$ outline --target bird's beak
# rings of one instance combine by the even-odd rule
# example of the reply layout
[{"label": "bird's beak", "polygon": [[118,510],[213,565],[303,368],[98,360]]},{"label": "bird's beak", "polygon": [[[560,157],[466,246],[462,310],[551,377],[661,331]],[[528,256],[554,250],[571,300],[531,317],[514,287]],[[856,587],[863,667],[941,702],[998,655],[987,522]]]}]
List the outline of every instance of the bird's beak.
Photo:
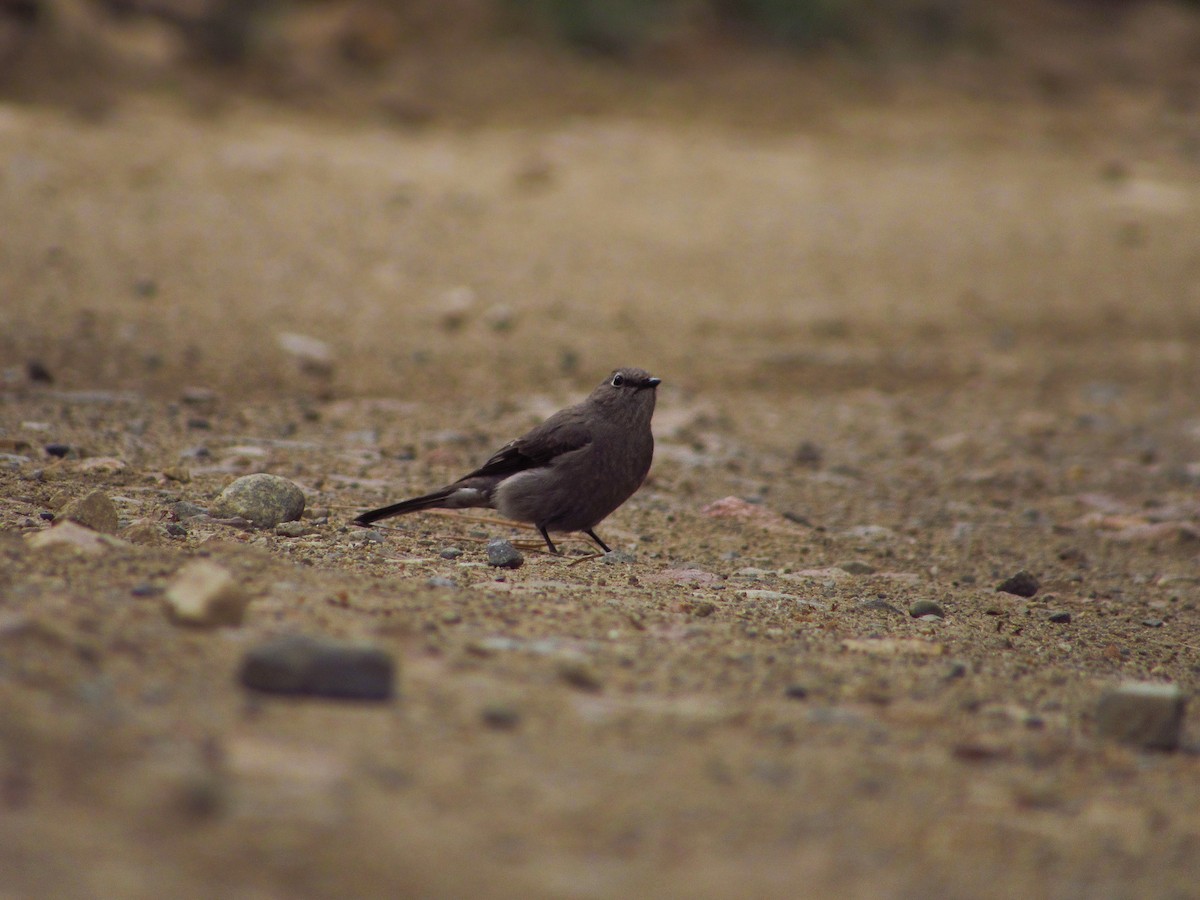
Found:
[{"label": "bird's beak", "polygon": [[661,382],[661,379],[656,377],[651,377],[642,382],[641,388],[642,387],[656,388]]}]

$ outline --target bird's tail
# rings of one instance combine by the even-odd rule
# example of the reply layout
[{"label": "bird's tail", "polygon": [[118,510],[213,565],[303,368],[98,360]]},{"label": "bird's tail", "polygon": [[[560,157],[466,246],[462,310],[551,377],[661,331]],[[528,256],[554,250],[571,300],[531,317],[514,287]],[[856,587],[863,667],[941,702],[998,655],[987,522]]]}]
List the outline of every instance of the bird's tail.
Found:
[{"label": "bird's tail", "polygon": [[375,522],[392,517],[412,512],[435,508],[447,508],[451,505],[446,501],[455,492],[455,488],[448,486],[432,493],[365,512],[354,519],[352,525],[367,526]]}]

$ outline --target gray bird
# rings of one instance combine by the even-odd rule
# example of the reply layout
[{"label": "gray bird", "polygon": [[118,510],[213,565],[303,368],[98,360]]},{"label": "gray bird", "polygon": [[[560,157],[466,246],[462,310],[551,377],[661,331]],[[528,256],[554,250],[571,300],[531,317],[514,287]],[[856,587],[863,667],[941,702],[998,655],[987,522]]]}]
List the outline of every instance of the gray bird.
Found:
[{"label": "gray bird", "polygon": [[431,493],[363,513],[353,521],[362,527],[389,517],[432,508],[493,508],[507,518],[535,524],[552,553],[559,553],[548,533],[582,531],[606,552],[610,549],[596,534],[593,528],[621,505],[643,484],[653,458],[652,417],[660,379],[639,368],[618,368],[582,402],[559,411],[521,437],[505,445],[481,467],[458,480]]}]

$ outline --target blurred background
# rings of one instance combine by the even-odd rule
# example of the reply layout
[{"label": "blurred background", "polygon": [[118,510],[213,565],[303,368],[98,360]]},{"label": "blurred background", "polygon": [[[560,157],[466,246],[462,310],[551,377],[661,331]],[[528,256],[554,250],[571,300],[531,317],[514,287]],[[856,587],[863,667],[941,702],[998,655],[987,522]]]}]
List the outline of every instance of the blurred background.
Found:
[{"label": "blurred background", "polygon": [[505,364],[513,380],[594,379],[619,362],[759,387],[892,385],[970,371],[982,356],[1032,335],[1052,342],[1031,356],[1035,365],[1069,350],[1074,366],[1112,366],[1111,339],[1178,340],[1200,332],[1196,243],[1200,173],[1200,4],[1186,0],[428,0],[0,0],[0,348],[10,383],[40,368],[63,383],[173,389],[194,382],[270,391],[383,392],[402,382],[436,394],[486,385]]}]

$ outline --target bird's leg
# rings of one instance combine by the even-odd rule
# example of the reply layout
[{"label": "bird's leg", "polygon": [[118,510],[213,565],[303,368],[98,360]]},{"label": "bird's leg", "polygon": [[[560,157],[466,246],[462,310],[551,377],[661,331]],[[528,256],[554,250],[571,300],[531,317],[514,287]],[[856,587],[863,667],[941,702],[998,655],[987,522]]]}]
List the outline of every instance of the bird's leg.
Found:
[{"label": "bird's leg", "polygon": [[584,533],[590,537],[606,553],[611,552],[610,548],[604,543],[594,531],[593,529],[583,529]]},{"label": "bird's leg", "polygon": [[537,528],[544,539],[551,553],[555,555],[559,555],[559,552],[550,538],[546,528],[538,524]]}]

